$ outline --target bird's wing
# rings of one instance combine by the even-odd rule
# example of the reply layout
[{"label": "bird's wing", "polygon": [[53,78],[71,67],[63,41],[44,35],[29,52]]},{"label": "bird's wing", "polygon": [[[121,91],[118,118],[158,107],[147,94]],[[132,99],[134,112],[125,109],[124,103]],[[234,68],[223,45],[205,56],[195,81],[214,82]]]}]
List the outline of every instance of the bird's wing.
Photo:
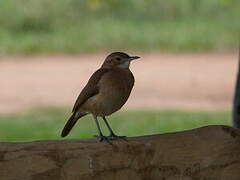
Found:
[{"label": "bird's wing", "polygon": [[103,68],[99,69],[90,77],[90,78],[88,82],[79,95],[75,103],[72,111],[73,113],[76,112],[79,107],[87,100],[91,97],[97,94],[98,94],[99,90],[98,82],[99,82],[103,75],[109,71],[109,69]]}]

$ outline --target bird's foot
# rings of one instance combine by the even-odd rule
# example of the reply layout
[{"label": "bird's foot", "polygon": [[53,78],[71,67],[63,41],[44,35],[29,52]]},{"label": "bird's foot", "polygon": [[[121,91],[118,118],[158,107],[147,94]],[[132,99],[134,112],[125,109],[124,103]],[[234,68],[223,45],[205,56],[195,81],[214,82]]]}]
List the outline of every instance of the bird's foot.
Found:
[{"label": "bird's foot", "polygon": [[126,141],[127,141],[127,140],[126,136],[118,136],[114,134],[112,134],[109,136],[107,137],[110,138],[112,140],[116,140],[120,139]]},{"label": "bird's foot", "polygon": [[112,145],[112,143],[110,142],[112,139],[108,137],[110,136],[105,136],[101,135],[99,136],[93,136],[97,138],[98,138],[100,142],[105,141]]}]

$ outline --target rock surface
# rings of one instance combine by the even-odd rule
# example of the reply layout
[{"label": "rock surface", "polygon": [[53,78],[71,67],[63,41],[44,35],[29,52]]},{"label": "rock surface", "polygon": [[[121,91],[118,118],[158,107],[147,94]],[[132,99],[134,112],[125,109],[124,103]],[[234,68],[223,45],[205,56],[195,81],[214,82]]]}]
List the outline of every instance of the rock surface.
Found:
[{"label": "rock surface", "polygon": [[3,180],[128,180],[193,180],[240,180],[240,130],[225,126],[208,126],[192,130],[175,133],[129,138],[129,142],[121,141],[114,141],[112,146],[104,142],[98,142],[94,139],[88,140],[73,140],[51,141],[20,142],[16,143],[0,143],[0,179]]}]

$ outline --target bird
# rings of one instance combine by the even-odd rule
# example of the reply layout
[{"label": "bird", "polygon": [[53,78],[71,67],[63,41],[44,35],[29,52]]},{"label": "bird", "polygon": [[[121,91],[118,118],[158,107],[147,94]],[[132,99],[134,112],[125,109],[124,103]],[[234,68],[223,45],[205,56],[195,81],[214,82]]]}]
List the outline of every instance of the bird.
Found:
[{"label": "bird", "polygon": [[[113,52],[105,58],[104,62],[98,70],[92,74],[92,75],[85,86],[80,93],[73,107],[71,115],[64,127],[61,134],[61,138],[67,136],[73,127],[79,119],[88,114],[92,114],[96,124],[99,136],[95,136],[101,140],[99,141],[105,141],[110,142],[111,140],[122,139],[126,140],[126,136],[119,136],[114,133],[107,120],[106,117],[121,109],[128,99],[130,95],[134,85],[135,79],[133,74],[129,68],[132,61],[141,58],[138,56],[130,56],[126,53],[122,52]],[[102,118],[108,129],[110,134],[109,136],[104,136],[101,130],[99,123],[98,118]]]}]

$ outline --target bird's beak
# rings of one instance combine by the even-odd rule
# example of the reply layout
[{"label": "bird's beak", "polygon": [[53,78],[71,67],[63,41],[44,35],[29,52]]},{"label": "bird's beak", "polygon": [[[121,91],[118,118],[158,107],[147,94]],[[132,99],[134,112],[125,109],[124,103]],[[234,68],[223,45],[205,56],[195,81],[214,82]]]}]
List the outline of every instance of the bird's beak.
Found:
[{"label": "bird's beak", "polygon": [[130,61],[135,60],[141,58],[138,56],[131,56],[129,59]]}]

